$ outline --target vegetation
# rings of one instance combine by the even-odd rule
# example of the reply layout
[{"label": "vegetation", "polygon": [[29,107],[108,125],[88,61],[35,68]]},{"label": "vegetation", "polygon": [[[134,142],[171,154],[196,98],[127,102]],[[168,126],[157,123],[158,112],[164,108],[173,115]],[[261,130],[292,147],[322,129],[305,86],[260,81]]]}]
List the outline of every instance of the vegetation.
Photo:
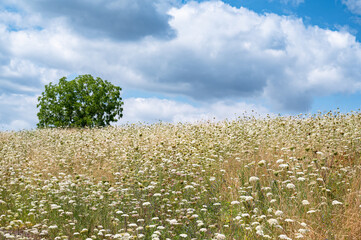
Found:
[{"label": "vegetation", "polygon": [[311,117],[241,118],[235,121],[203,122],[196,124],[177,124],[129,125],[96,129],[41,129],[30,131],[0,133],[0,239],[216,239],[358,239],[361,233],[361,113],[348,114],[330,113]]},{"label": "vegetation", "polygon": [[68,82],[65,77],[61,78],[58,84],[49,84],[45,86],[45,90],[38,99],[39,103],[36,107],[40,108],[38,115],[39,121],[37,125],[39,128],[50,127],[90,127],[107,126],[112,122],[116,122],[118,117],[122,117],[122,107],[123,103],[120,94],[121,88],[99,78],[94,79],[91,75],[82,75]]}]

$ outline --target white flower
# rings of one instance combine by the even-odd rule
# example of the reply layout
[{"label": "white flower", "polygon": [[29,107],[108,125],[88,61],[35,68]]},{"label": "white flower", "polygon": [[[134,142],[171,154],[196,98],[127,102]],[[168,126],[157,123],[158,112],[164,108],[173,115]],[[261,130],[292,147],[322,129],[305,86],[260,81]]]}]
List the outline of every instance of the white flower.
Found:
[{"label": "white flower", "polygon": [[272,218],[266,221],[272,226],[275,225],[279,224],[278,223],[277,219],[274,219]]},{"label": "white flower", "polygon": [[51,204],[50,206],[52,210],[58,209],[62,207],[56,204]]},{"label": "white flower", "polygon": [[180,234],[179,236],[183,238],[187,238],[188,235],[186,234]]},{"label": "white flower", "polygon": [[216,239],[218,240],[222,240],[226,239],[225,235],[224,234],[216,233]]},{"label": "white flower", "polygon": [[260,179],[259,178],[255,176],[251,176],[249,179],[249,182],[256,182]]},{"label": "white flower", "polygon": [[232,200],[231,205],[236,205],[241,203],[238,201],[233,201]]},{"label": "white flower", "polygon": [[169,219],[169,223],[172,225],[176,225],[178,223],[176,219],[171,219],[170,221]]},{"label": "white flower", "polygon": [[275,162],[277,163],[280,164],[278,163],[283,163],[285,161],[283,159],[279,159]]},{"label": "white flower", "polygon": [[280,237],[278,238],[282,239],[291,240],[291,238],[290,238],[286,235],[283,234],[278,236]]},{"label": "white flower", "polygon": [[291,189],[295,189],[295,185],[291,183],[288,183],[286,186],[286,188]]},{"label": "white flower", "polygon": [[275,213],[276,216],[280,216],[283,215],[283,212],[279,210],[278,209]]},{"label": "white flower", "polygon": [[300,233],[296,233],[295,236],[295,238],[299,239],[297,238],[303,238],[304,236]]},{"label": "white flower", "polygon": [[287,163],[285,164],[280,164],[279,167],[282,168],[288,168],[289,166]]},{"label": "white flower", "polygon": [[250,201],[254,199],[253,198],[252,196],[240,196],[240,198],[246,201]]},{"label": "white flower", "polygon": [[210,177],[209,180],[211,181],[215,181],[217,179],[214,177]]},{"label": "white flower", "polygon": [[343,203],[336,200],[334,200],[333,202],[332,200],[332,205],[342,205]]},{"label": "white flower", "polygon": [[300,177],[299,176],[298,181],[304,181],[307,180],[303,177]]},{"label": "white flower", "polygon": [[148,206],[152,204],[149,202],[145,202],[141,205],[146,206]]},{"label": "white flower", "polygon": [[257,165],[262,166],[266,164],[266,161],[264,160],[262,160],[257,163],[259,164]]},{"label": "white flower", "polygon": [[302,205],[309,205],[310,204],[308,200],[302,200]]}]

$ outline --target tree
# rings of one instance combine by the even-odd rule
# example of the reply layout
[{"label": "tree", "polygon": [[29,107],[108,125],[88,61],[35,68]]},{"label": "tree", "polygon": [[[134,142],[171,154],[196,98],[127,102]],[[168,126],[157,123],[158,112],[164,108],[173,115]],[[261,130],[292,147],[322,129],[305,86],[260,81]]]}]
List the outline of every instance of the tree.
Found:
[{"label": "tree", "polygon": [[61,78],[58,84],[54,84],[50,83],[45,86],[45,90],[39,98],[37,107],[40,109],[37,115],[39,119],[38,128],[50,127],[98,127],[107,126],[112,122],[116,122],[118,117],[122,117],[123,105],[122,99],[120,95],[121,88],[99,78],[94,79],[91,75],[81,75],[72,80],[67,82],[66,77]]}]

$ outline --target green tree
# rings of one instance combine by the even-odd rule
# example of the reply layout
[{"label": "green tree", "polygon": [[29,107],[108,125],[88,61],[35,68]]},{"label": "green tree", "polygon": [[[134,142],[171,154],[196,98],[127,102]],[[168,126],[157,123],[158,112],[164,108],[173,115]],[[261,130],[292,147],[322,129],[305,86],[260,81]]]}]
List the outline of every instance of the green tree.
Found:
[{"label": "green tree", "polygon": [[123,105],[122,99],[120,96],[121,88],[99,78],[94,79],[91,75],[81,75],[72,80],[67,82],[66,77],[61,78],[58,84],[54,84],[50,83],[45,86],[45,90],[39,98],[37,107],[40,108],[38,113],[39,123],[36,125],[40,128],[49,127],[98,127],[107,126],[112,122],[116,122],[118,117],[122,117]]}]

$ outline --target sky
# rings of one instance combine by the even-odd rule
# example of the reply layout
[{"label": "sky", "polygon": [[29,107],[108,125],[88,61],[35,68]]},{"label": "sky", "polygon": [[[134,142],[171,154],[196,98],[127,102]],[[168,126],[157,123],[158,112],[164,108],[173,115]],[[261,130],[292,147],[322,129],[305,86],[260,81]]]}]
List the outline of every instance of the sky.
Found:
[{"label": "sky", "polygon": [[0,5],[0,131],[31,129],[36,128],[37,118],[37,99],[51,81],[55,83],[64,76],[71,80],[79,75],[88,74],[101,78],[121,87],[124,104],[123,117],[116,123],[192,122],[210,119],[233,119],[239,116],[254,114],[261,116],[269,114],[296,115],[301,113],[308,114],[339,109],[341,112],[358,111],[361,104],[361,0],[264,0],[184,1],[178,0],[33,0],[1,0]]}]

